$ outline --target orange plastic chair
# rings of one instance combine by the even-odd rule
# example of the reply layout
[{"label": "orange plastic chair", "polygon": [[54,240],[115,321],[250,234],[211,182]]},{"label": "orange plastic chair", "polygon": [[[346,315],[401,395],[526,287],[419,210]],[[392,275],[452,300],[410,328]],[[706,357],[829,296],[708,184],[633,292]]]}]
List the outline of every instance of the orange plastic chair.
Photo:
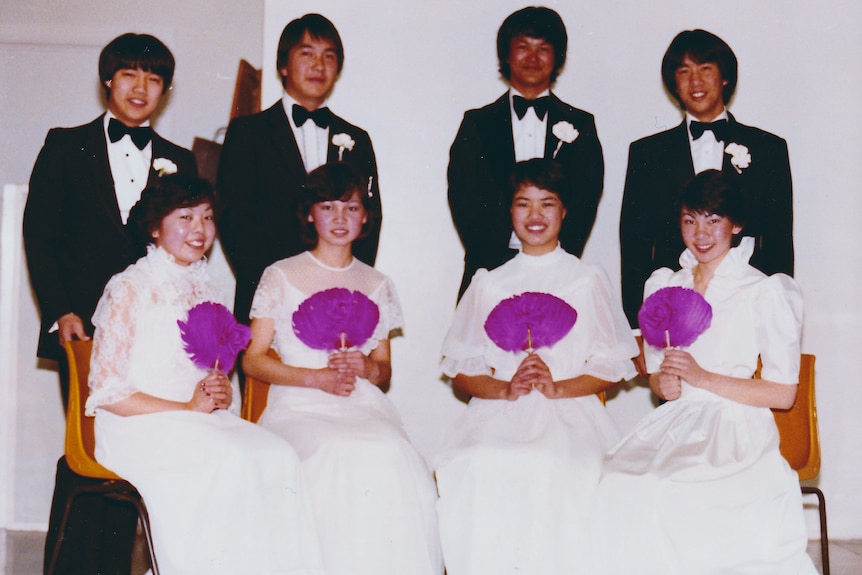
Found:
[{"label": "orange plastic chair", "polygon": [[[800,481],[812,480],[818,476],[821,462],[815,395],[815,355],[801,354],[798,390],[794,405],[788,410],[772,410],[779,431],[781,452],[790,465],[798,474]],[[822,575],[830,575],[825,495],[818,487],[802,485],[801,489],[803,493],[817,495],[818,501],[821,541]]]},{"label": "orange plastic chair", "polygon": [[85,416],[84,411],[89,392],[88,381],[92,341],[80,341],[76,340],[64,344],[69,366],[69,400],[65,444],[65,455],[69,468],[75,473],[82,476],[102,480],[100,484],[74,487],[69,495],[59,527],[59,536],[50,557],[46,573],[51,575],[55,573],[65,528],[68,522],[74,501],[78,496],[86,494],[101,494],[106,497],[129,503],[135,507],[146,540],[153,574],[159,575],[153,544],[148,513],[144,501],[135,487],[98,463],[94,456],[95,445],[94,426],[94,418]]},{"label": "orange plastic chair", "polygon": [[[271,384],[246,375],[244,391],[241,409],[241,417],[246,420],[252,423],[257,423],[266,407],[268,399],[268,394]],[[274,349],[270,348],[267,355],[280,361],[280,357]]]}]

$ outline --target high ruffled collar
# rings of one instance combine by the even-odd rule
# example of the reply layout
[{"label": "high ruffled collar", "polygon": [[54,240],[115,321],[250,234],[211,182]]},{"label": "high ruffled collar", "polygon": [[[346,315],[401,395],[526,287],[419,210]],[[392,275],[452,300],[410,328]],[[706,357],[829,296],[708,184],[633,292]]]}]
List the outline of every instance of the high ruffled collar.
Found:
[{"label": "high ruffled collar", "polygon": [[177,277],[189,274],[197,275],[206,269],[206,264],[207,260],[205,256],[196,262],[194,262],[187,266],[177,263],[175,257],[163,248],[155,246],[154,244],[147,245],[147,253],[146,258],[155,267],[162,271],[170,277]]},{"label": "high ruffled collar", "polygon": [[[741,238],[739,246],[730,249],[730,250],[721,262],[715,272],[715,276],[734,276],[742,274],[748,266],[748,263],[753,254],[755,243],[754,238],[749,236],[745,236]],[[687,248],[681,255],[679,259],[680,266],[684,269],[691,270],[699,263],[693,253]]]},{"label": "high ruffled collar", "polygon": [[555,249],[550,252],[540,255],[530,255],[521,251],[516,255],[516,259],[523,265],[534,266],[541,266],[556,265],[560,263],[562,259],[565,259],[569,254],[563,250],[560,244],[558,243]]}]

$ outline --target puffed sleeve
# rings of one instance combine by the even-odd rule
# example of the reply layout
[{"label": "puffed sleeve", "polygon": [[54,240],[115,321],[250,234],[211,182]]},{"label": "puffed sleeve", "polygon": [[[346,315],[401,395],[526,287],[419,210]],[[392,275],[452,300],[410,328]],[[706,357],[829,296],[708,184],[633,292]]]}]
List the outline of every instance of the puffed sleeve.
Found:
[{"label": "puffed sleeve", "polygon": [[594,317],[595,330],[592,336],[591,349],[583,372],[606,381],[616,382],[625,379],[630,379],[636,375],[632,358],[638,355],[638,348],[621,306],[611,295],[613,293],[609,279],[603,270],[596,267],[592,298],[593,304],[590,312]]},{"label": "puffed sleeve", "polygon": [[761,344],[760,354],[762,362],[762,378],[776,383],[797,384],[800,361],[800,345],[803,316],[803,297],[798,284],[786,274],[775,274],[762,281],[756,307],[760,312],[757,319],[757,341]]},{"label": "puffed sleeve", "polygon": [[452,323],[443,343],[441,367],[443,373],[452,378],[459,374],[471,376],[492,374],[491,368],[486,359],[486,347],[490,341],[484,331],[484,323],[488,313],[482,308],[482,285],[488,274],[488,270],[480,269],[476,273],[456,309]]},{"label": "puffed sleeve", "polygon": [[[668,268],[660,268],[652,273],[644,285],[644,300],[660,289],[670,285],[675,272]],[[646,365],[648,373],[655,373],[659,371],[662,362],[664,358],[664,348],[656,348],[644,342],[644,348]]]},{"label": "puffed sleeve", "polygon": [[140,306],[138,291],[132,283],[119,276],[115,276],[108,283],[94,313],[93,322],[95,329],[93,348],[90,366],[89,385],[90,391],[86,406],[86,414],[92,416],[100,405],[109,405],[125,399],[138,391],[132,383],[128,373],[132,349],[136,335],[136,321]]}]

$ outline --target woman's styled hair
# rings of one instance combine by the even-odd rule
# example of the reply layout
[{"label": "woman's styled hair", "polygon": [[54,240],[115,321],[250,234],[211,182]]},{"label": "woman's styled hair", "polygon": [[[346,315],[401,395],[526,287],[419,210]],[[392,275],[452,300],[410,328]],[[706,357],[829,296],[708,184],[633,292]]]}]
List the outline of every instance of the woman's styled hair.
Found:
[{"label": "woman's styled hair", "polygon": [[205,179],[179,174],[160,176],[155,182],[144,189],[139,200],[130,211],[127,225],[135,240],[135,246],[139,255],[146,253],[146,246],[155,242],[152,235],[158,228],[165,217],[177,209],[196,206],[208,202],[217,216],[221,206],[214,187]]},{"label": "woman's styled hair", "polygon": [[[337,56],[338,72],[342,70],[344,59],[344,49],[339,33],[332,22],[320,14],[310,13],[288,23],[283,30],[278,43],[276,64],[279,75],[288,62],[290,51],[301,42],[306,31],[314,40],[327,40],[333,43]],[[282,83],[285,84],[285,79],[282,75]]]},{"label": "woman's styled hair", "polygon": [[563,207],[567,209],[572,200],[569,196],[569,188],[564,171],[560,163],[554,160],[541,158],[536,158],[530,160],[519,162],[515,165],[510,177],[509,204],[513,201],[515,194],[524,187],[532,185],[537,188],[551,192],[558,196]]},{"label": "woman's styled hair", "polygon": [[110,88],[105,84],[112,79],[117,71],[121,69],[140,69],[160,76],[163,80],[163,94],[170,88],[175,68],[175,61],[172,54],[165,44],[153,36],[145,34],[126,33],[114,39],[102,49],[99,60],[99,76],[106,95],[110,95]]},{"label": "woman's styled hair", "polygon": [[301,240],[308,246],[316,246],[318,239],[317,232],[313,222],[308,221],[314,204],[330,201],[348,201],[356,192],[361,201],[367,217],[359,237],[366,237],[379,219],[381,215],[371,199],[369,182],[348,164],[340,162],[323,164],[308,174],[304,188],[305,194],[297,209],[297,215],[301,228]]},{"label": "woman's styled hair", "polygon": [[686,56],[698,64],[714,63],[718,66],[722,79],[727,82],[722,91],[723,101],[726,106],[734,92],[737,84],[738,74],[738,63],[735,55],[729,46],[719,37],[707,31],[700,29],[682,31],[675,37],[669,46],[662,60],[661,71],[663,81],[666,88],[682,106],[683,104],[677,90],[675,75],[676,71],[681,65]]},{"label": "woman's styled hair", "polygon": [[746,220],[746,210],[744,198],[738,186],[728,176],[717,170],[707,170],[695,176],[686,186],[680,199],[680,218],[682,214],[682,209],[686,209],[697,214],[713,214],[725,217],[737,226],[744,227]]},{"label": "woman's styled hair", "polygon": [[515,37],[523,35],[528,37],[544,39],[554,47],[554,68],[550,79],[553,84],[565,64],[567,49],[567,35],[565,26],[559,14],[553,10],[545,7],[526,7],[511,14],[504,21],[498,31],[497,40],[497,50],[499,70],[505,79],[510,79],[511,69],[508,63],[512,41]]}]

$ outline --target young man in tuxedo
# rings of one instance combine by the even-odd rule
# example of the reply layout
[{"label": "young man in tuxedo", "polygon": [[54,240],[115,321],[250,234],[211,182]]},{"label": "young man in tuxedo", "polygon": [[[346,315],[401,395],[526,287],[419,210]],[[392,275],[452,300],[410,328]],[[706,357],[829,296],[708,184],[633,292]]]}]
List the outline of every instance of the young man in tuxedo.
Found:
[{"label": "young man in tuxedo", "polygon": [[[332,22],[318,14],[307,14],[292,21],[284,28],[278,45],[277,68],[283,80],[284,91],[280,100],[264,112],[233,120],[228,128],[219,163],[218,184],[225,207],[220,223],[221,240],[236,277],[235,314],[240,321],[247,322],[253,296],[263,270],[275,261],[298,254],[308,248],[301,241],[297,207],[302,198],[307,173],[324,163],[342,161],[350,164],[369,182],[367,191],[378,211],[380,207],[376,161],[370,138],[365,131],[334,114],[325,105],[344,63],[344,49],[339,35]],[[354,243],[354,256],[372,266],[376,257],[380,229],[379,222],[368,235]]]},{"label": "young man in tuxedo", "polygon": [[562,102],[550,89],[564,65],[567,51],[567,35],[564,23],[556,11],[543,7],[527,7],[508,16],[498,30],[497,49],[500,72],[510,85],[510,89],[494,102],[482,108],[467,111],[451,148],[448,172],[448,195],[451,214],[465,250],[465,269],[459,292],[460,299],[478,268],[494,269],[517,254],[519,243],[513,233],[509,208],[510,189],[509,178],[515,163],[535,158],[551,158],[560,163],[566,176],[573,201],[560,234],[561,245],[568,252],[580,257],[593,226],[602,191],[604,167],[602,151],[592,115]]},{"label": "young man in tuxedo", "polygon": [[[149,123],[171,83],[176,63],[169,49],[154,36],[128,33],[115,38],[101,51],[98,71],[107,102],[107,112],[82,127],[50,129],[32,171],[23,222],[24,243],[31,282],[40,308],[41,324],[38,356],[58,361],[64,405],[68,400],[68,370],[61,344],[72,339],[91,339],[93,332],[92,315],[108,279],[134,261],[139,254],[125,225],[126,217],[148,181],[159,176],[159,168],[194,175],[198,172],[192,153],[158,136]],[[133,512],[114,504],[101,505],[101,498],[84,497],[74,510],[70,527],[64,535],[64,549],[58,574],[70,569],[96,573],[128,573],[136,520]],[[60,459],[46,545],[46,564],[58,534],[58,524],[71,485],[91,481],[72,474],[64,459]]]},{"label": "young man in tuxedo", "polygon": [[759,129],[738,123],[726,108],[737,84],[737,59],[728,45],[718,37],[704,30],[683,31],[674,38],[662,60],[662,78],[667,89],[678,101],[685,113],[682,123],[674,128],[631,143],[620,222],[621,266],[624,309],[632,327],[638,328],[637,313],[642,302],[644,283],[653,271],[662,267],[679,269],[678,259],[684,248],[680,232],[678,200],[687,182],[704,170],[717,169],[734,178],[745,194],[747,218],[742,234],[755,237],[755,251],[750,263],[767,274],[779,272],[793,275],[794,255],[792,229],[792,188],[787,144],[783,139]]}]

